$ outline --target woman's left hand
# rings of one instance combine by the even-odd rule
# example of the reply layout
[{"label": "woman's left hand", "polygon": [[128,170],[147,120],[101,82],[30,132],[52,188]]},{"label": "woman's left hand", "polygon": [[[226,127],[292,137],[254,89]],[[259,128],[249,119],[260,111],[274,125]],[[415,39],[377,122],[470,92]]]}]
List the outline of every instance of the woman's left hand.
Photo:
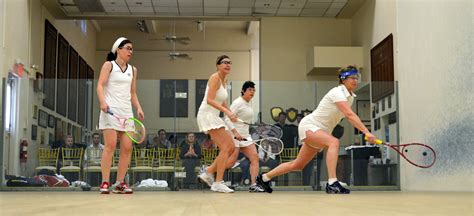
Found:
[{"label": "woman's left hand", "polygon": [[138,119],[141,121],[145,120],[144,119],[144,114],[142,109],[138,109],[137,111]]}]

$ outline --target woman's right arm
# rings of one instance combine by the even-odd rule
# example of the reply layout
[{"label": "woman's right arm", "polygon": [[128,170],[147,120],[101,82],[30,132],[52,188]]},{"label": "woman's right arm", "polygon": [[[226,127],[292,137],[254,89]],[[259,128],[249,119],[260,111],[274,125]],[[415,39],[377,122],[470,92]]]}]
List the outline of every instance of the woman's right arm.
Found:
[{"label": "woman's right arm", "polygon": [[236,118],[234,114],[228,109],[221,104],[216,101],[215,100],[216,94],[221,84],[219,78],[217,74],[213,74],[208,81],[209,89],[207,97],[207,104],[208,104],[224,113],[225,114],[234,122],[236,122]]},{"label": "woman's right arm", "polygon": [[97,94],[99,102],[100,108],[103,112],[107,112],[108,106],[108,105],[105,100],[104,90],[104,86],[105,86],[108,80],[110,72],[112,68],[112,66],[111,62],[105,62],[102,67],[100,73],[97,86]]},{"label": "woman's right arm", "polygon": [[364,133],[369,142],[374,143],[376,139],[374,135],[370,133],[368,129],[365,126],[360,119],[352,110],[347,101],[340,101],[335,103],[337,107],[346,117],[349,122],[360,131]]}]

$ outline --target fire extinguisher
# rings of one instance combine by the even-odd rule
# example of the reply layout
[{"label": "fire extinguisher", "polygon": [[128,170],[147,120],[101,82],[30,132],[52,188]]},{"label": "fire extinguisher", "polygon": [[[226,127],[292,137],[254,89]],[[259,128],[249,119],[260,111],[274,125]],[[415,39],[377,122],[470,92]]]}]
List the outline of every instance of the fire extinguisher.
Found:
[{"label": "fire extinguisher", "polygon": [[27,157],[27,152],[28,142],[26,140],[22,140],[20,144],[20,162],[22,163],[26,163],[27,159],[28,155]]}]

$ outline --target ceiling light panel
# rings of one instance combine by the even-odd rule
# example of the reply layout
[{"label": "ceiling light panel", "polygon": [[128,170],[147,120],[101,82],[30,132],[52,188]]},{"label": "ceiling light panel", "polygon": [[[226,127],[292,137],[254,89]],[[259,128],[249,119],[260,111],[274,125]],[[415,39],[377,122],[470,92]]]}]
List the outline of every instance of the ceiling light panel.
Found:
[{"label": "ceiling light panel", "polygon": [[346,4],[347,3],[332,3],[330,7],[333,8],[339,8],[339,9],[343,8]]},{"label": "ceiling light panel", "polygon": [[279,10],[278,8],[277,15],[280,16],[298,16],[301,10],[302,9],[292,9],[284,8],[280,8]]},{"label": "ceiling light panel", "polygon": [[297,8],[303,8],[306,2],[306,0],[285,0],[281,2],[280,7],[281,8],[288,8],[292,9]]},{"label": "ceiling light panel", "polygon": [[228,8],[204,8],[204,13],[207,14],[218,14],[222,15],[223,14],[227,14]]},{"label": "ceiling light panel", "polygon": [[125,7],[127,6],[125,0],[100,0],[101,4],[105,7]]},{"label": "ceiling light panel", "polygon": [[227,0],[204,0],[204,7],[221,8],[227,8],[229,4],[229,1]]},{"label": "ceiling light panel", "polygon": [[278,8],[281,0],[256,0],[254,8]]},{"label": "ceiling light panel", "polygon": [[255,0],[229,0],[229,3],[230,7],[242,8],[253,7],[255,3]]},{"label": "ceiling light panel", "polygon": [[324,14],[326,10],[327,9],[304,9],[302,10],[300,15],[303,16],[320,16],[324,15]]},{"label": "ceiling light panel", "polygon": [[153,0],[152,2],[155,7],[178,7],[178,1],[176,0]]},{"label": "ceiling light panel", "polygon": [[252,8],[231,8],[233,7],[229,8],[229,15],[251,15],[252,11]]},{"label": "ceiling light panel", "polygon": [[180,8],[183,7],[200,7],[204,6],[202,4],[202,0],[178,0],[178,4]]},{"label": "ceiling light panel", "polygon": [[105,11],[109,14],[129,14],[130,12],[128,7],[104,7]]},{"label": "ceiling light panel", "polygon": [[180,7],[179,9],[179,13],[182,15],[203,15],[203,12],[201,7]]},{"label": "ceiling light panel", "polygon": [[141,14],[145,14],[143,13],[150,14],[154,14],[154,12],[153,7],[129,7],[131,13],[134,14],[140,13]]},{"label": "ceiling light panel", "polygon": [[177,7],[155,7],[155,11],[159,13],[177,13],[179,12]]}]

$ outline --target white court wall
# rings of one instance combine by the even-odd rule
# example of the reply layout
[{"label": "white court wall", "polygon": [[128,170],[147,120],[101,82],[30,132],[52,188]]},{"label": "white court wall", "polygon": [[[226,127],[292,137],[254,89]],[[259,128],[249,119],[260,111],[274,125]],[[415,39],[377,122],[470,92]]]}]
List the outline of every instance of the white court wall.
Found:
[{"label": "white court wall", "polygon": [[458,191],[474,191],[473,161],[474,157],[472,134],[474,130],[474,99],[472,90],[473,72],[473,16],[474,6],[472,1],[468,0],[442,1],[415,1],[401,0],[396,3],[399,41],[398,52],[398,60],[400,92],[400,114],[401,142],[422,142],[433,146],[436,150],[438,158],[435,166],[429,169],[420,169],[404,164],[401,170],[401,185],[403,190]]}]

